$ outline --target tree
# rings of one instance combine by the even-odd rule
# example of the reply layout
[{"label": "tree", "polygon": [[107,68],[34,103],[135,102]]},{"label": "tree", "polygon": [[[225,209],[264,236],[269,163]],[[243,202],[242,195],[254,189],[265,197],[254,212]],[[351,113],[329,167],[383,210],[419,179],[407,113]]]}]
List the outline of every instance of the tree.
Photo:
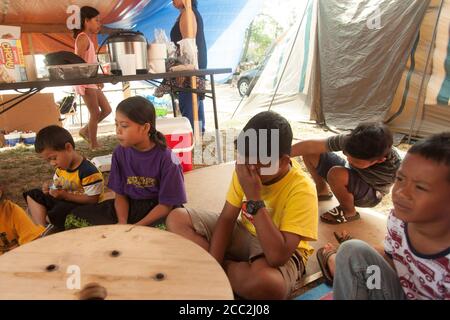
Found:
[{"label": "tree", "polygon": [[246,34],[245,43],[243,54],[241,61],[251,61],[257,63],[261,62],[265,57],[267,51],[271,45],[283,31],[279,24],[271,17],[264,14],[260,14],[254,19],[247,30]]}]

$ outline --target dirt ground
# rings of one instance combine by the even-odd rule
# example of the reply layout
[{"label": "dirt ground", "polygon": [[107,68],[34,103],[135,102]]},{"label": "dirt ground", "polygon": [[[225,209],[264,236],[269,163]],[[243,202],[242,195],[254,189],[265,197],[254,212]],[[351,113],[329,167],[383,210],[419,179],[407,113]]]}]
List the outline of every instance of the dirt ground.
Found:
[{"label": "dirt ground", "polygon": [[[43,182],[51,180],[54,172],[54,168],[40,158],[35,152],[33,147],[21,146],[0,152],[0,185],[4,187],[6,197],[25,208],[26,204],[22,196],[24,191],[34,188],[39,188]],[[89,150],[85,141],[76,138],[76,148],[86,158],[91,159],[96,156],[111,154],[117,144],[114,133],[112,132],[100,137],[99,141],[103,146],[101,149],[94,151]],[[334,134],[315,124],[296,122],[291,123],[294,134],[294,142],[299,139],[318,138],[324,138]],[[231,155],[229,150],[234,150],[233,146],[233,138],[224,135],[236,135],[246,122],[246,119],[227,121],[221,124],[224,144],[223,148],[224,158],[229,161],[234,159],[234,151]],[[214,155],[215,151],[215,142],[214,135],[210,134],[205,136],[202,150],[209,150],[210,154]],[[391,195],[387,195],[379,205],[373,209],[387,214],[392,207]],[[203,163],[195,157],[195,169],[211,165],[213,163]],[[398,148],[403,151],[407,151],[409,145],[401,144]],[[108,175],[105,175],[106,180]]]}]

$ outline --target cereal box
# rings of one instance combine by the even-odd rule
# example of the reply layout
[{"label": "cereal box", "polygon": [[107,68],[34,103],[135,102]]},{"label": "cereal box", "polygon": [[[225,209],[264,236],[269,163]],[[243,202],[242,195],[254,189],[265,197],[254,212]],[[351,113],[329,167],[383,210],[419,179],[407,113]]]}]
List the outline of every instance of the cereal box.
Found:
[{"label": "cereal box", "polygon": [[26,71],[25,64],[21,42],[20,40],[0,39],[0,82],[14,82],[27,81]]}]

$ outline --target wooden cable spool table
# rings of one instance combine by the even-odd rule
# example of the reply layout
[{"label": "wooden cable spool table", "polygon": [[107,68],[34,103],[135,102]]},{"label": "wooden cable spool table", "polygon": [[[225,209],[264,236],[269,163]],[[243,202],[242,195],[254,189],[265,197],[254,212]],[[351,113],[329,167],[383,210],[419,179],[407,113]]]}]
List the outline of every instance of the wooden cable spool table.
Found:
[{"label": "wooden cable spool table", "polygon": [[233,293],[226,275],[216,260],[200,247],[190,241],[169,232],[147,227],[127,225],[107,225],[71,230],[38,239],[0,256],[0,299],[136,299],[207,300],[233,299]]}]

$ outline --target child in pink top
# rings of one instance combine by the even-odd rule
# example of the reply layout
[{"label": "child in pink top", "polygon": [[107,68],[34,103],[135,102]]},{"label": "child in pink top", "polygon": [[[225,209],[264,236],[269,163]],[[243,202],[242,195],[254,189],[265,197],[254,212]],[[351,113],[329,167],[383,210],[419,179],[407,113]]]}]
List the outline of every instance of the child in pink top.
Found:
[{"label": "child in pink top", "polygon": [[[89,142],[91,149],[100,147],[97,141],[97,133],[98,123],[107,117],[111,112],[111,108],[106,98],[101,90],[104,84],[91,84],[89,85],[81,85],[75,87],[75,91],[82,96],[90,114],[90,118],[88,124],[80,130],[79,135]],[[91,37],[99,32],[101,28],[101,24],[99,18],[99,13],[94,7],[83,6],[80,11],[81,29],[74,29],[75,47],[75,53],[82,58],[88,63],[96,63],[95,46]]]}]

